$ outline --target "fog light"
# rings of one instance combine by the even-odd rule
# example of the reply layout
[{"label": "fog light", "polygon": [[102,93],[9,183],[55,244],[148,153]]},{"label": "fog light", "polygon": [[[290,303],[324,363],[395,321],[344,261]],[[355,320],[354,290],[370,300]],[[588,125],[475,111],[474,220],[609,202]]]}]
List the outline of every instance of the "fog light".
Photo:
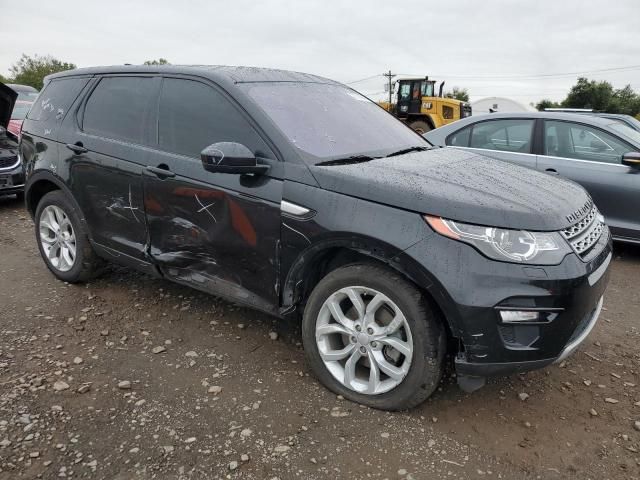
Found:
[{"label": "fog light", "polygon": [[541,319],[540,312],[534,311],[528,311],[506,310],[502,310],[498,313],[500,313],[501,318],[504,323],[534,322],[540,321]]}]

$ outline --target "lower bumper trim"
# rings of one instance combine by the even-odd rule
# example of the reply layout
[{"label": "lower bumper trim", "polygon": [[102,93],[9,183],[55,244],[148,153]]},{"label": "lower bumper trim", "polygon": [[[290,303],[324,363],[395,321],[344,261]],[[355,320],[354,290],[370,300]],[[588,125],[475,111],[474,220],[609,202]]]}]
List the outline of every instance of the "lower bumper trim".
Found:
[{"label": "lower bumper trim", "polygon": [[573,340],[567,345],[559,357],[555,361],[556,364],[564,360],[572,354],[577,348],[586,338],[590,333],[596,324],[602,309],[604,297],[601,297],[595,309],[592,314],[592,316],[588,323],[582,332]]}]

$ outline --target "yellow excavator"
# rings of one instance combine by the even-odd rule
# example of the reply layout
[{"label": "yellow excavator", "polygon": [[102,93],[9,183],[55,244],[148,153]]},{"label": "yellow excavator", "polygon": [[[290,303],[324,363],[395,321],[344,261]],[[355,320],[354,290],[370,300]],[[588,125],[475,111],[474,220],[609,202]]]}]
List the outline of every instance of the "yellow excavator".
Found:
[{"label": "yellow excavator", "polygon": [[426,77],[403,79],[397,81],[397,98],[396,103],[386,102],[379,102],[379,105],[406,123],[417,132],[421,134],[465,117],[471,116],[472,112],[471,106],[466,102],[443,96],[444,81],[440,84],[439,93],[435,96],[435,81]]}]

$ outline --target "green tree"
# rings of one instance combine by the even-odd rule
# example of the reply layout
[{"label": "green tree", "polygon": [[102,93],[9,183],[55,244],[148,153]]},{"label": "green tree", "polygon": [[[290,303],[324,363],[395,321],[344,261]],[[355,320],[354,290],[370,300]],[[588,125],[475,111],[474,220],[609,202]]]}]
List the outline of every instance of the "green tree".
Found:
[{"label": "green tree", "polygon": [[456,99],[461,101],[468,102],[469,100],[469,93],[467,89],[465,88],[453,87],[452,91],[445,93],[445,97],[450,98]]},{"label": "green tree", "polygon": [[630,85],[626,85],[624,88],[615,90],[607,111],[611,113],[618,113],[630,115],[637,115],[640,111],[640,95],[636,94]]},{"label": "green tree", "polygon": [[77,68],[74,64],[61,61],[49,55],[44,56],[34,55],[33,57],[23,54],[19,60],[10,68],[12,75],[12,81],[18,84],[29,85],[40,90],[43,85],[43,79],[48,75],[58,72]]},{"label": "green tree", "polygon": [[10,83],[10,79],[9,79],[5,77],[1,74],[0,75],[0,82],[5,83]]},{"label": "green tree", "polygon": [[562,103],[562,107],[573,108],[589,108],[600,111],[607,111],[612,99],[614,95],[614,89],[610,82],[604,81],[589,80],[581,76],[577,82],[570,90],[566,98]]},{"label": "green tree", "polygon": [[548,108],[557,108],[561,107],[561,104],[548,99],[543,99],[535,105],[535,108],[539,111],[543,111]]},{"label": "green tree", "polygon": [[170,65],[170,63],[167,59],[163,58],[158,58],[160,59],[146,60],[144,63],[144,65]]}]

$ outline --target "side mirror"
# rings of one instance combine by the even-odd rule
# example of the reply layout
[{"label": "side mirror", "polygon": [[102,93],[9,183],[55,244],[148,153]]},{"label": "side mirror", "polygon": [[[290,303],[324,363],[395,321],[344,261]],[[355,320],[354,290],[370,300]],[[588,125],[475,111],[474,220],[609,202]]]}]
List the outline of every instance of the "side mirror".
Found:
[{"label": "side mirror", "polygon": [[271,166],[263,164],[259,164],[257,158],[248,148],[241,144],[233,142],[219,142],[206,147],[201,153],[201,159],[205,170],[218,173],[239,174],[265,174]]},{"label": "side mirror", "polygon": [[633,167],[640,168],[640,152],[630,152],[626,154],[625,154],[622,159],[622,164],[625,165]]}]

